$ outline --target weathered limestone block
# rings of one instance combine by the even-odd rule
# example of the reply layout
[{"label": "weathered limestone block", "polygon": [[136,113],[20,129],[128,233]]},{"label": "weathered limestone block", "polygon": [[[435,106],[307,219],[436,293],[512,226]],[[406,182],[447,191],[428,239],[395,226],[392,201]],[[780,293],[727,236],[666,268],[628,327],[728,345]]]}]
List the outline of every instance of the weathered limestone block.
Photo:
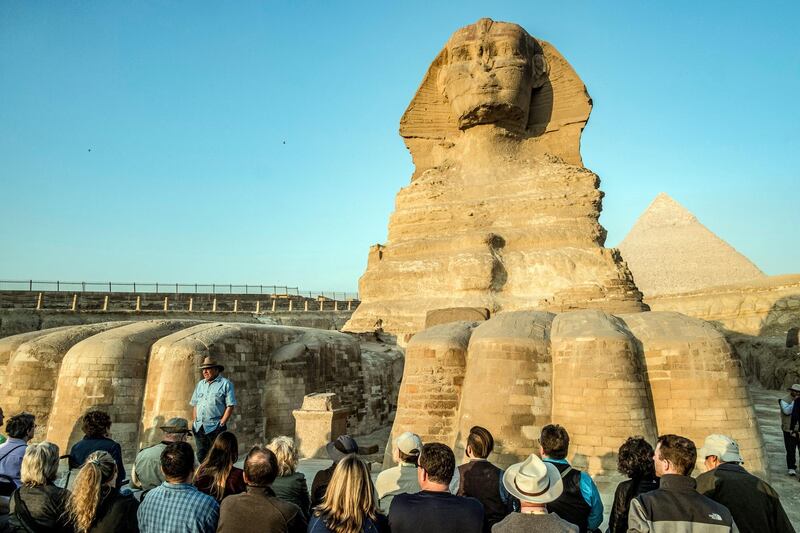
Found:
[{"label": "weathered limestone block", "polygon": [[393,437],[406,430],[420,434],[424,442],[439,441],[454,447],[460,457],[470,426],[483,425],[496,437],[493,461],[504,467],[538,451],[541,426],[550,423],[564,424],[571,436],[570,461],[609,486],[616,481],[616,451],[628,436],[642,435],[652,443],[658,434],[677,433],[693,439],[699,445],[710,433],[724,433],[738,440],[749,469],[762,476],[765,472],[764,448],[741,366],[727,339],[711,324],[675,313],[645,312],[613,316],[592,309],[554,314],[538,311],[501,312],[471,331],[470,323],[456,323],[424,330],[410,339],[396,422],[392,430]]},{"label": "weathered limestone block", "polygon": [[487,320],[490,314],[488,309],[484,308],[460,307],[430,310],[426,313],[424,330],[431,327],[456,321],[472,321],[481,322]]},{"label": "weathered limestone block", "polygon": [[298,455],[302,458],[327,458],[326,447],[327,443],[342,435],[347,433],[347,420],[349,409],[339,407],[340,403],[335,393],[313,393],[304,397],[302,407],[291,412],[296,421],[295,439],[298,449]]},{"label": "weathered limestone block", "polygon": [[[441,442],[453,446],[458,429],[458,408],[466,370],[466,356],[469,340],[476,323],[471,322],[455,322],[434,327],[416,334],[406,348],[404,371],[398,399],[398,407],[390,441],[405,431],[412,431],[420,436],[424,442]],[[391,446],[387,446],[384,463],[392,463]]]},{"label": "weathered limestone block", "polygon": [[124,459],[131,462],[138,450],[138,439],[141,417],[141,409],[147,371],[147,363],[150,347],[159,338],[198,323],[194,321],[165,320],[140,322],[112,329],[88,338],[74,345],[63,358],[60,370],[46,437],[65,451],[82,436],[78,420],[90,407],[108,411],[112,419],[112,437],[121,444]]},{"label": "weathered limestone block", "polygon": [[579,150],[580,136],[591,110],[591,101],[580,78],[552,45],[529,36],[519,25],[483,19],[456,32],[431,65],[401,121],[400,132],[412,156],[416,168],[410,184],[398,193],[395,210],[390,219],[387,244],[371,247],[366,270],[359,283],[362,303],[344,329],[350,331],[371,331],[380,320],[384,330],[402,338],[423,328],[427,310],[454,307],[486,308],[491,312],[536,308],[562,311],[579,308],[601,308],[613,313],[645,310],[626,265],[615,251],[603,248],[606,231],[598,224],[602,196],[597,175],[583,167]]},{"label": "weathered limestone block", "polygon": [[294,435],[295,425],[292,410],[299,408],[305,395],[315,392],[334,392],[348,408],[348,423],[355,431],[369,416],[364,397],[361,360],[357,341],[350,336],[336,332],[291,327],[248,324],[215,323],[199,325],[160,340],[152,348],[147,384],[144,396],[142,447],[159,439],[157,427],[163,420],[175,416],[191,419],[192,411],[189,401],[196,384],[202,378],[197,367],[204,357],[212,356],[225,366],[224,375],[234,383],[238,404],[228,428],[245,438],[240,439],[241,448],[246,449],[254,442],[263,442],[276,435]]},{"label": "weathered limestone block", "polygon": [[657,427],[659,434],[674,433],[685,436],[700,444],[709,433],[726,434],[737,440],[750,472],[766,473],[764,446],[741,364],[724,336],[709,323],[673,312],[651,312],[619,316],[641,344],[655,413]]},{"label": "weathered limestone block", "polygon": [[522,457],[538,451],[536,444],[542,427],[551,421],[552,382],[553,374],[550,354],[548,350],[548,336],[554,314],[537,311],[518,311],[500,313],[488,321],[481,323],[474,331],[470,339],[466,373],[460,405],[459,431],[452,442],[458,459],[463,458],[465,440],[472,426],[480,425],[491,429],[496,441],[493,460],[503,466],[508,466]]},{"label": "weathered limestone block", "polygon": [[[0,339],[0,388],[4,385],[8,375],[7,368],[11,358],[18,348],[25,343],[53,332],[64,330],[66,328],[55,328],[47,330],[33,331],[10,336]],[[5,415],[17,414],[9,410]]]},{"label": "weathered limestone block", "polygon": [[761,336],[785,336],[788,330],[800,322],[800,274],[763,277],[759,279],[727,285],[711,286],[689,292],[651,297],[647,300],[654,311],[673,311],[720,324],[726,329],[738,333]]},{"label": "weathered limestone block", "polygon": [[656,437],[655,420],[648,397],[648,385],[645,379],[644,362],[635,338],[622,321],[601,311],[588,310],[559,314],[554,318],[550,336],[550,341],[553,363],[552,419],[568,428],[573,435],[571,443],[572,464],[579,468],[601,473],[602,479],[595,478],[597,483],[619,481],[616,472],[616,453],[620,445],[628,436],[640,434],[653,444]]},{"label": "weathered limestone block", "polygon": [[43,330],[40,335],[21,344],[11,356],[5,373],[7,377],[0,390],[4,410],[8,413],[28,412],[36,415],[36,440],[44,440],[50,413],[53,407],[53,400],[62,360],[69,349],[82,340],[105,331],[129,324],[129,322],[107,322],[107,323]]}]

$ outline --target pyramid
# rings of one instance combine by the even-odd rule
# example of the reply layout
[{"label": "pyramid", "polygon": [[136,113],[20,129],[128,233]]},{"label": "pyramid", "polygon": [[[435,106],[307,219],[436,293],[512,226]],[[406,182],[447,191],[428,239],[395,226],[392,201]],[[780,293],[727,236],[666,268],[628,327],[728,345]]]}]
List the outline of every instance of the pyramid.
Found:
[{"label": "pyramid", "polygon": [[732,284],[764,277],[764,273],[747,258],[704,226],[693,214],[665,193],[660,193],[639,218],[623,241],[617,246],[633,275],[637,287],[647,297],[687,292],[713,286]]}]

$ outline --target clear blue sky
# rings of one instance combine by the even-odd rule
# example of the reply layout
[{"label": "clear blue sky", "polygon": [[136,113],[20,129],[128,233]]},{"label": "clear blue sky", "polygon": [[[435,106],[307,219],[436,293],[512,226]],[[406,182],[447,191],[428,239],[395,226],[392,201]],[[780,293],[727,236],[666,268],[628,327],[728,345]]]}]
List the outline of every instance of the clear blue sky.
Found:
[{"label": "clear blue sky", "polygon": [[533,35],[552,42],[582,76],[596,105],[583,138],[584,163],[601,177],[606,196],[601,221],[609,231],[608,246],[615,246],[658,192],[666,191],[698,216],[701,221],[770,274],[800,272],[800,129],[800,4],[796,2],[499,2],[216,2],[28,1],[6,0],[0,3],[0,244],[0,278],[18,279],[280,283],[310,289],[353,290],[365,267],[369,245],[383,241],[396,192],[411,179],[411,160],[397,132],[398,122],[428,66],[453,31],[484,16],[519,23]]}]

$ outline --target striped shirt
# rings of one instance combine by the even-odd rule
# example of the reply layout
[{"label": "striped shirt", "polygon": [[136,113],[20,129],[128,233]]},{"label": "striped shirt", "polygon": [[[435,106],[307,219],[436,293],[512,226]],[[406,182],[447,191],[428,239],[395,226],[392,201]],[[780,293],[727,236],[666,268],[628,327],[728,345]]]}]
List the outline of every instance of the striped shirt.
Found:
[{"label": "striped shirt", "polygon": [[138,511],[139,530],[143,533],[212,533],[216,531],[219,515],[219,505],[213,498],[197,490],[193,485],[185,483],[173,484],[165,481],[159,486],[148,492],[142,501]]}]

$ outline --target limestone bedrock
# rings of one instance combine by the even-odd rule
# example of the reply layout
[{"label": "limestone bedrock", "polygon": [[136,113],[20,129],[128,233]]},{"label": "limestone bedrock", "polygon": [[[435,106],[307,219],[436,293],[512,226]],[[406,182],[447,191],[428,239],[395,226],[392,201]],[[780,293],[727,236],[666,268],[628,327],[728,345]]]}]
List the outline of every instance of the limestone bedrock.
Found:
[{"label": "limestone bedrock", "polygon": [[359,283],[362,302],[344,329],[348,331],[372,331],[376,326],[397,335],[401,342],[423,328],[427,311],[455,307],[485,308],[492,312],[534,308],[556,311],[580,308],[599,308],[611,312],[634,312],[647,309],[628,269],[616,250],[603,248],[606,232],[598,222],[602,198],[598,176],[582,166],[579,138],[591,112],[591,100],[581,79],[552,45],[536,39],[516,24],[483,19],[454,33],[430,67],[401,120],[400,132],[416,166],[410,185],[399,191],[389,223],[388,242],[371,247],[366,271]]}]

